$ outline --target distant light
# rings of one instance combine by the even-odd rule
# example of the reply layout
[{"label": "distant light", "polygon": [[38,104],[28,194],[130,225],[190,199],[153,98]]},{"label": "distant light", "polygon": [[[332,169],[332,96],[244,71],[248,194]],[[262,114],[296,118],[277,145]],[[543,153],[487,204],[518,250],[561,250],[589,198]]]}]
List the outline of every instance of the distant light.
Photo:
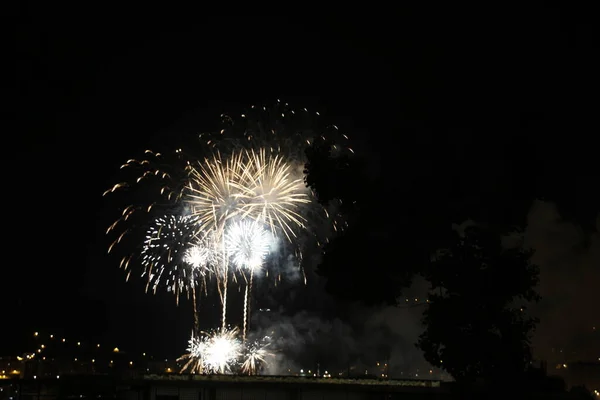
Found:
[{"label": "distant light", "polygon": [[79,342],[77,342],[77,346],[80,346],[82,344]]},{"label": "distant light", "polygon": [[90,360],[93,362],[91,363],[95,363],[95,359]]},{"label": "distant light", "polygon": [[67,341],[66,340],[64,337],[62,340],[63,343]]},{"label": "distant light", "polygon": [[61,377],[58,375],[55,377],[58,379]]},{"label": "distant light", "polygon": [[78,361],[78,359],[76,358],[74,358],[74,361]]},{"label": "distant light", "polygon": [[100,346],[100,344],[97,344],[97,348],[101,347]]},{"label": "distant light", "polygon": [[34,374],[33,379],[37,379],[37,376],[35,375]]},{"label": "distant light", "polygon": [[34,335],[35,336],[37,337],[39,333],[37,332],[35,332]]},{"label": "distant light", "polygon": [[133,365],[133,362],[131,361],[128,363],[131,365]]},{"label": "distant light", "polygon": [[43,344],[40,346],[43,350],[45,347],[45,345]]},{"label": "distant light", "polygon": [[145,357],[146,355],[146,353],[141,354]]},{"label": "distant light", "polygon": [[113,350],[113,352],[118,353],[119,351],[118,347],[115,347]]},{"label": "distant light", "polygon": [[52,338],[54,337],[52,333],[50,336],[51,339],[54,339]]}]

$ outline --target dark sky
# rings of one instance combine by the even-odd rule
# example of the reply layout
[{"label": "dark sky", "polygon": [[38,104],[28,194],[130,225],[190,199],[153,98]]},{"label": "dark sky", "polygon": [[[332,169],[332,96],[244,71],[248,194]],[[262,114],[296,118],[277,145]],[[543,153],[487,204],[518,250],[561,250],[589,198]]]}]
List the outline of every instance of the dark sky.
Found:
[{"label": "dark sky", "polygon": [[[593,288],[599,281],[598,198],[589,194],[598,191],[597,136],[597,44],[592,33],[597,29],[586,10],[560,9],[542,6],[517,9],[404,9],[393,13],[380,10],[349,16],[315,12],[307,16],[216,16],[199,13],[194,23],[172,23],[106,10],[78,10],[89,19],[69,20],[67,10],[33,9],[16,17],[13,89],[14,122],[5,133],[5,190],[6,254],[2,278],[3,334],[12,339],[30,331],[60,329],[73,336],[105,338],[170,356],[190,330],[187,305],[176,308],[172,296],[145,296],[139,281],[126,284],[115,260],[107,258],[104,234],[111,212],[100,194],[115,182],[118,165],[162,136],[203,129],[195,123],[213,124],[219,114],[238,107],[280,98],[302,107],[317,107],[364,142],[383,172],[393,177],[393,157],[427,137],[435,147],[449,142],[457,147],[479,145],[473,152],[496,151],[504,141],[523,142],[533,186],[556,181],[562,204],[536,203],[527,214],[527,236],[538,249],[537,258],[547,277],[542,282],[542,293],[551,299],[544,310],[549,315],[544,326],[565,345],[580,343],[583,336],[598,348],[598,336],[589,336],[592,326],[600,327],[600,317],[593,304],[600,304]],[[10,352],[12,341],[2,341],[1,352]]]}]

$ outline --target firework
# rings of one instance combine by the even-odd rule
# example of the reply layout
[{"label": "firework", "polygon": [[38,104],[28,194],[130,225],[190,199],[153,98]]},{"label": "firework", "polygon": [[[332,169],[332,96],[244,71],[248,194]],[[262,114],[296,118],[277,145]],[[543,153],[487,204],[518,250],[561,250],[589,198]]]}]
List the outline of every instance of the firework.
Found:
[{"label": "firework", "polygon": [[202,372],[221,374],[231,373],[235,368],[239,358],[242,354],[242,343],[238,338],[239,330],[236,328],[227,328],[208,333],[203,332],[201,337],[192,336],[188,343],[188,352],[177,360],[185,362],[181,372],[197,373]]},{"label": "firework", "polygon": [[147,291],[151,286],[154,293],[161,283],[178,296],[183,292],[188,292],[196,283],[196,275],[205,273],[204,268],[195,268],[186,262],[186,254],[195,236],[197,222],[197,218],[190,216],[181,216],[167,215],[156,219],[147,232],[144,244],[141,253],[141,263],[144,268],[142,275],[147,277]]},{"label": "firework", "polygon": [[222,329],[218,332],[209,336],[206,341],[206,345],[203,356],[204,364],[205,369],[210,372],[223,374],[231,372],[241,354],[242,348],[242,344],[238,337],[239,332],[237,328],[229,329]]},{"label": "firework", "polygon": [[184,257],[184,261],[191,266],[194,270],[201,271],[201,275],[204,276],[205,272],[212,271],[221,262],[214,233],[210,231],[208,232],[202,232],[198,233],[191,243],[190,247],[186,251]]},{"label": "firework", "polygon": [[246,285],[244,297],[243,328],[243,332],[242,336],[244,343],[246,338],[250,308],[249,297],[252,289],[253,277],[256,269],[261,268],[266,257],[270,249],[270,244],[272,240],[272,235],[267,232],[260,224],[255,221],[249,220],[239,221],[228,226],[225,236],[226,249],[234,265],[242,272]]},{"label": "firework", "polygon": [[291,236],[295,236],[294,228],[304,228],[306,219],[302,216],[302,208],[311,202],[308,191],[305,187],[302,176],[294,176],[291,164],[279,156],[262,149],[260,150],[236,151],[225,161],[218,152],[212,159],[207,159],[196,168],[191,168],[188,192],[185,198],[202,226],[209,226],[219,231],[223,230],[226,222],[233,218],[248,218],[268,224],[274,235],[282,231],[291,241]]},{"label": "firework", "polygon": [[204,366],[202,356],[204,352],[205,342],[199,337],[194,336],[192,332],[192,336],[188,343],[187,353],[177,359],[178,362],[182,362],[184,363],[181,370],[182,373],[186,371],[193,374],[199,374],[204,372]]},{"label": "firework", "polygon": [[244,174],[249,176],[246,183],[245,190],[249,213],[255,220],[267,223],[273,233],[283,232],[290,241],[291,236],[295,236],[295,228],[304,229],[306,220],[302,213],[304,207],[311,202],[302,175],[295,176],[291,163],[287,162],[282,157],[264,149],[257,151],[246,151],[247,162]]},{"label": "firework", "polygon": [[218,232],[222,231],[226,222],[231,218],[237,216],[241,212],[242,206],[241,200],[242,194],[241,190],[245,185],[242,174],[245,168],[241,153],[236,154],[225,160],[218,153],[210,159],[206,159],[195,168],[190,169],[190,180],[186,200],[191,205],[192,211],[202,225]]},{"label": "firework", "polygon": [[[334,205],[325,208],[318,203],[304,181],[305,151],[307,146],[316,145],[329,149],[328,156],[334,157],[354,152],[348,146],[347,137],[339,132],[336,126],[323,126],[318,113],[304,109],[294,109],[279,101],[272,107],[252,107],[236,116],[222,115],[222,129],[200,135],[200,147],[184,153],[182,149],[162,154],[147,150],[142,158],[128,160],[121,168],[131,176],[107,190],[104,195],[121,191],[136,193],[106,233],[118,235],[109,247],[109,253],[118,243],[122,248],[132,239],[138,251],[124,257],[120,263],[130,277],[132,261],[139,260],[142,267],[141,275],[147,279],[146,290],[153,292],[162,287],[175,294],[178,302],[181,294],[192,294],[194,309],[194,331],[188,347],[188,353],[181,357],[185,364],[183,369],[195,373],[226,373],[232,371],[239,360],[244,373],[256,374],[269,356],[268,346],[258,342],[246,343],[250,310],[250,299],[255,271],[264,268],[267,276],[275,276],[275,285],[281,278],[276,259],[268,259],[272,244],[276,242],[280,256],[295,255],[302,274],[302,250],[308,244],[317,246],[339,227]],[[196,287],[203,287],[206,294],[207,285],[215,282],[222,305],[222,328],[214,333],[201,333],[199,329],[196,295]],[[237,284],[245,284],[242,342],[238,338],[238,330],[227,328],[227,295],[230,277]]]},{"label": "firework", "polygon": [[[213,231],[222,243],[221,251],[224,257],[216,269],[220,296],[222,305],[222,326],[226,326],[227,294],[229,267],[228,247],[226,241],[226,228],[230,221],[247,220],[269,225],[273,236],[283,232],[290,242],[295,229],[304,227],[300,211],[301,207],[310,202],[306,189],[301,178],[291,178],[289,166],[282,158],[268,154],[264,151],[234,151],[226,160],[219,153],[190,169],[191,178],[187,192],[184,198],[200,226]],[[262,255],[250,259],[238,249],[232,257],[238,266],[248,262],[262,264]],[[257,266],[244,265],[245,268],[254,268]]]},{"label": "firework", "polygon": [[273,238],[260,224],[252,220],[243,220],[245,221],[236,222],[228,226],[225,235],[225,242],[226,250],[234,265],[240,270],[248,270],[251,274],[255,270],[261,267],[270,250],[270,246]]},{"label": "firework", "polygon": [[222,150],[251,149],[263,148],[269,149],[281,155],[287,159],[297,160],[303,165],[305,161],[304,149],[316,141],[332,141],[332,155],[352,154],[353,150],[349,146],[349,137],[341,132],[337,126],[329,123],[315,110],[304,108],[295,108],[284,102],[277,100],[274,104],[253,105],[237,113],[221,114],[221,129],[202,133],[199,138],[206,148],[210,148]]},{"label": "firework", "polygon": [[261,341],[252,342],[246,345],[241,368],[242,373],[250,375],[256,375],[260,370],[260,368],[268,363],[268,359],[274,356],[269,347],[271,343],[266,343],[264,342],[270,338],[266,337]]}]

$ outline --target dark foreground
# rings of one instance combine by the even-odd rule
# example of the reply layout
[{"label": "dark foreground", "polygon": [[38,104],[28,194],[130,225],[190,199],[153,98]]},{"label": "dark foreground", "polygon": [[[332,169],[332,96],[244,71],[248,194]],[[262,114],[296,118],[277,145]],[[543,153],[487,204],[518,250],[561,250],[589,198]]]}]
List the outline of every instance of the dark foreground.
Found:
[{"label": "dark foreground", "polygon": [[[299,377],[268,377],[173,375],[148,375],[138,379],[118,379],[108,376],[83,376],[72,375],[57,377],[53,379],[12,379],[0,380],[0,400],[120,399],[127,400],[315,400],[333,400],[434,399],[446,399],[465,398],[465,393],[457,393],[452,384],[437,381],[415,380],[320,379]],[[529,394],[526,398],[539,399],[570,399],[574,397],[566,393],[541,393]],[[521,398],[518,387],[510,388],[509,382],[501,391],[507,393],[500,398]],[[473,397],[488,398],[488,395],[473,395]]]}]

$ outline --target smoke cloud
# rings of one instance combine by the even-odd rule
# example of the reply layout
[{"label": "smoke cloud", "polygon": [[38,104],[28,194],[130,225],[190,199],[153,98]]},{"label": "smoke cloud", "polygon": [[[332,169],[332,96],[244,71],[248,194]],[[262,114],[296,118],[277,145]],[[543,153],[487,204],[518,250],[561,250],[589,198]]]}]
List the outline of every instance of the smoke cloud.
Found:
[{"label": "smoke cloud", "polygon": [[[251,330],[255,340],[267,336],[272,338],[272,348],[275,352],[274,360],[270,360],[268,368],[265,373],[274,375],[297,374],[302,370],[306,374],[323,374],[327,372],[333,376],[357,376],[386,374],[393,378],[413,376],[421,371],[427,371],[431,368],[425,361],[420,350],[414,346],[422,329],[420,321],[423,310],[422,306],[413,306],[414,302],[412,296],[409,307],[367,307],[357,304],[341,304],[324,292],[322,279],[311,275],[308,284],[301,288],[286,290],[288,303],[295,303],[294,310],[303,310],[293,313],[287,312],[283,307],[275,309],[262,309],[254,313]],[[423,294],[423,283],[418,281],[411,290]],[[297,307],[301,301],[307,306]],[[295,293],[296,289],[305,293]]]},{"label": "smoke cloud", "polygon": [[597,287],[600,283],[600,213],[596,220],[596,232],[587,236],[578,226],[563,219],[554,204],[538,201],[531,208],[528,218],[528,224],[525,234],[526,245],[531,246],[536,252],[533,257],[533,262],[540,266],[540,293],[543,299],[534,311],[541,320],[533,341],[534,353],[538,358],[557,363],[590,359],[595,361],[600,351],[600,315],[597,310],[597,306],[600,302],[600,292]]}]

